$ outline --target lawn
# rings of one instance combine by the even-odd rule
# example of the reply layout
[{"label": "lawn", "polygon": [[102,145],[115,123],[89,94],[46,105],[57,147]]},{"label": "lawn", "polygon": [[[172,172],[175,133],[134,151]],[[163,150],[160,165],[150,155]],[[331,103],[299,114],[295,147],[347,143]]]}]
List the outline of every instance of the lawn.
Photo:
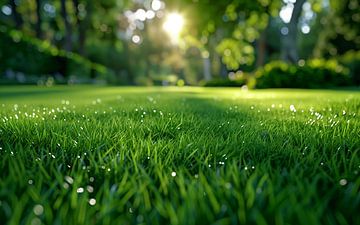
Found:
[{"label": "lawn", "polygon": [[306,90],[268,90],[242,91],[238,89],[162,88],[76,87],[15,87],[0,87],[0,224],[7,224],[184,224],[305,224],[360,224],[360,91]]}]

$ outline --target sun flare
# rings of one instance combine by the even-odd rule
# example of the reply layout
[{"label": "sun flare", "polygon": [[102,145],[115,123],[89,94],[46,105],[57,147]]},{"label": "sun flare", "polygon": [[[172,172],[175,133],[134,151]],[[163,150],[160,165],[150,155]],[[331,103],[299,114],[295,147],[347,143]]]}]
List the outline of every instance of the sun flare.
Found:
[{"label": "sun flare", "polygon": [[176,44],[179,42],[181,31],[182,33],[183,27],[185,22],[183,16],[178,13],[170,13],[167,17],[166,15],[165,21],[163,25],[163,29],[168,33],[172,42]]}]

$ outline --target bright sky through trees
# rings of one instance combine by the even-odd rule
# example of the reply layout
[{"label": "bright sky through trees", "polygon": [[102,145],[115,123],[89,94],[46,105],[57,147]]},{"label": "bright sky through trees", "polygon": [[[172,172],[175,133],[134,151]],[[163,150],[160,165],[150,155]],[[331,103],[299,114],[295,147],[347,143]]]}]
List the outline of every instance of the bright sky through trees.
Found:
[{"label": "bright sky through trees", "polygon": [[171,40],[174,44],[178,44],[180,36],[180,34],[183,28],[184,24],[184,20],[183,16],[178,13],[174,12],[172,13],[171,13],[167,16],[163,25],[163,29],[169,34]]}]

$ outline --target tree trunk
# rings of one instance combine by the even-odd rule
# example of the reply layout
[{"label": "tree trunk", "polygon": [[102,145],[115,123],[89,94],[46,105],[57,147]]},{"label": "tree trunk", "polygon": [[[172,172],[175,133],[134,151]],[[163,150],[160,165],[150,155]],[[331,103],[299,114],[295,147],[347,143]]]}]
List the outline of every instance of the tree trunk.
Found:
[{"label": "tree trunk", "polygon": [[36,0],[36,13],[37,17],[36,28],[36,37],[40,39],[42,38],[42,31],[41,27],[42,23],[41,10],[41,0]]},{"label": "tree trunk", "polygon": [[79,26],[80,22],[79,7],[79,0],[72,0],[75,11],[76,21],[76,22]]},{"label": "tree trunk", "polygon": [[203,61],[204,77],[205,81],[207,81],[211,80],[212,77],[211,72],[211,64],[210,57],[203,57]]},{"label": "tree trunk", "polygon": [[257,69],[258,67],[262,67],[265,63],[266,51],[267,46],[266,45],[266,29],[264,29],[261,33],[260,37],[257,43],[257,52],[256,65]]},{"label": "tree trunk", "polygon": [[307,1],[305,0],[297,0],[295,4],[294,3],[294,7],[291,19],[288,25],[288,34],[283,36],[283,40],[282,59],[284,60],[291,63],[296,63],[299,59],[297,45],[298,24],[300,16],[301,16],[303,4]]},{"label": "tree trunk", "polygon": [[91,20],[93,9],[93,4],[94,4],[92,0],[88,0],[86,6],[86,17],[81,23],[79,29],[79,52],[81,55],[85,55],[85,47],[87,36],[87,31],[91,25],[92,18]]},{"label": "tree trunk", "polygon": [[21,15],[19,14],[16,2],[16,0],[10,0],[10,5],[13,13],[12,13],[15,24],[15,26],[17,29],[21,29],[22,25],[23,25],[23,21]]},{"label": "tree trunk", "polygon": [[61,0],[61,14],[63,18],[65,26],[65,38],[64,49],[69,52],[72,50],[72,30],[71,25],[68,19],[68,13],[66,7],[66,0]]},{"label": "tree trunk", "polygon": [[91,0],[86,1],[86,17],[82,19],[81,18],[79,9],[80,1],[78,0],[72,0],[75,9],[76,17],[76,22],[78,33],[78,52],[79,54],[84,56],[85,54],[85,48],[86,36],[87,30],[91,21],[92,6],[93,4]]}]

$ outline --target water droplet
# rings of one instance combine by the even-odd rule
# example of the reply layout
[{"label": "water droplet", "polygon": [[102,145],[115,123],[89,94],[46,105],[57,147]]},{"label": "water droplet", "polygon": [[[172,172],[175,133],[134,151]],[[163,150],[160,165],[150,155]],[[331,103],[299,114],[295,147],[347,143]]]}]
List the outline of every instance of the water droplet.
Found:
[{"label": "water droplet", "polygon": [[290,107],[290,111],[295,112],[296,112],[296,109],[294,105],[290,105],[289,109]]},{"label": "water droplet", "polygon": [[177,175],[176,172],[173,171],[171,174],[172,177],[175,177]]},{"label": "water droplet", "polygon": [[87,190],[89,193],[93,193],[94,189],[92,186],[88,185],[87,188]]},{"label": "water droplet", "polygon": [[74,180],[73,179],[73,178],[69,176],[65,176],[65,179],[67,183],[72,184]]},{"label": "water droplet", "polygon": [[39,216],[43,214],[44,210],[43,206],[39,204],[38,204],[34,206],[33,211],[35,215]]},{"label": "water droplet", "polygon": [[41,220],[38,218],[36,217],[31,220],[31,225],[41,225]]},{"label": "water droplet", "polygon": [[89,203],[92,207],[93,206],[96,204],[96,199],[95,198],[91,198],[89,201]]}]

